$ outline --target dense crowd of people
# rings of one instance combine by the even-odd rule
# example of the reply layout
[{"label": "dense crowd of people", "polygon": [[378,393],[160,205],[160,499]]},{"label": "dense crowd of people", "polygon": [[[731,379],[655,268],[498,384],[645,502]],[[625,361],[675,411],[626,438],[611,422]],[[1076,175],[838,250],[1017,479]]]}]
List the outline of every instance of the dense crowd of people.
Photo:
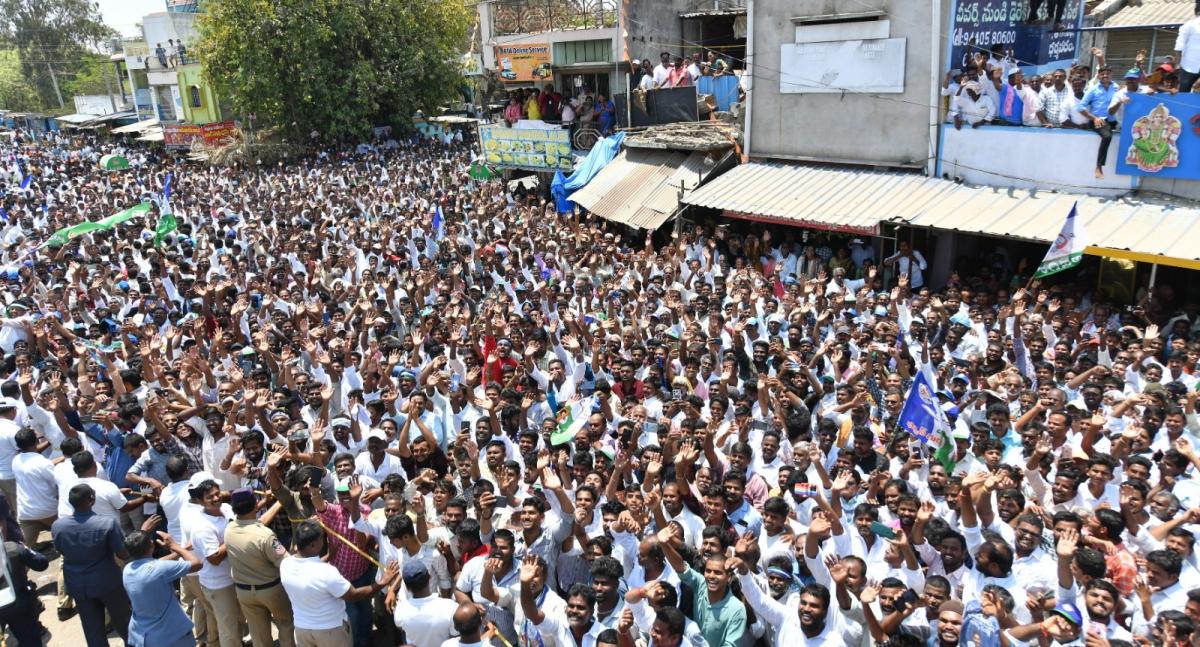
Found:
[{"label": "dense crowd of people", "polygon": [[[926,259],[904,241],[891,257],[867,242],[768,230],[742,236],[723,226],[694,226],[658,244],[585,215],[556,215],[548,201],[468,179],[469,144],[393,140],[352,150],[320,149],[289,163],[218,169],[106,140],[21,134],[0,141],[4,317],[0,319],[0,518],[16,601],[0,613],[18,645],[40,645],[42,629],[27,570],[45,570],[48,538],[61,565],[59,616],[78,614],[89,647],[107,645],[106,624],[129,645],[257,647],[373,645],[547,647],[795,647],[801,645],[1179,645],[1196,642],[1200,592],[1194,531],[1200,521],[1197,305],[1161,284],[1130,303],[1110,303],[1072,276],[1027,284],[1027,264],[984,264],[932,286]],[[46,246],[52,232],[150,200],[160,205],[150,214]],[[934,404],[947,440],[900,425],[910,401]],[[126,154],[129,171],[98,171],[104,153]],[[160,230],[157,210],[170,208],[179,228]]]}]

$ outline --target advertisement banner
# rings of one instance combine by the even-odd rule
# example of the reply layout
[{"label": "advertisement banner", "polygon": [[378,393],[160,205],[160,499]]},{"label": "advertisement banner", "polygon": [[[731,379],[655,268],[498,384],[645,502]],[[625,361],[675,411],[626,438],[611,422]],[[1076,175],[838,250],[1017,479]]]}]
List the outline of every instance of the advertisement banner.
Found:
[{"label": "advertisement banner", "polygon": [[549,44],[541,43],[537,44],[522,44],[499,46],[495,46],[495,58],[498,69],[497,73],[504,83],[532,83],[546,80],[552,76],[551,61],[551,50]]},{"label": "advertisement banner", "polygon": [[1041,73],[1050,69],[1069,66],[1077,57],[1078,37],[1083,15],[1083,0],[1067,0],[1062,19],[1065,30],[1054,31],[1053,19],[1047,13],[1049,3],[1042,3],[1037,16],[1039,23],[1029,24],[1025,23],[1029,10],[1029,0],[956,0],[951,15],[948,61],[950,69],[963,70],[975,52],[989,52],[994,45],[1001,44],[1019,66],[1027,72]]},{"label": "advertisement banner", "polygon": [[1117,173],[1123,175],[1200,180],[1200,94],[1163,94],[1147,95],[1139,94],[1131,97],[1131,102],[1125,105],[1117,157]]},{"label": "advertisement banner", "polygon": [[201,126],[202,136],[205,145],[211,148],[218,147],[233,141],[236,128],[234,121],[226,121],[207,124]]},{"label": "advertisement banner", "polygon": [[166,148],[171,149],[190,149],[192,145],[203,141],[203,133],[200,126],[185,124],[175,124],[173,125],[163,125],[163,143]]},{"label": "advertisement banner", "polygon": [[501,126],[481,126],[480,131],[481,146],[485,157],[489,165],[505,168],[516,168],[541,171],[551,171],[562,170],[568,173],[574,168],[568,130],[559,128],[509,128]]}]

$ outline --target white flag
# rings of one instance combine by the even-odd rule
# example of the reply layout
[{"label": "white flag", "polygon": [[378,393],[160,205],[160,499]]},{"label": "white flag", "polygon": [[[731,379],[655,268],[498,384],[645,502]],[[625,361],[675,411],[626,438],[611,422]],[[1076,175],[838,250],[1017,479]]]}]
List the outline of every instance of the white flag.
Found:
[{"label": "white flag", "polygon": [[1088,245],[1086,234],[1083,224],[1077,217],[1077,202],[1071,209],[1061,230],[1035,274],[1034,278],[1042,278],[1076,266],[1080,263],[1083,253]]}]

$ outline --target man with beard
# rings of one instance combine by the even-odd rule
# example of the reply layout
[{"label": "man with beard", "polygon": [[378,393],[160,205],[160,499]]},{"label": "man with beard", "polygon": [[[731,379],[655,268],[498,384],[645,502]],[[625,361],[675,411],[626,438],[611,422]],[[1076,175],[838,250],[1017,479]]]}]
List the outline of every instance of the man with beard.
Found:
[{"label": "man with beard", "polygon": [[598,635],[608,628],[594,620],[595,596],[591,588],[583,584],[575,584],[566,596],[565,618],[558,615],[547,613],[538,606],[533,586],[541,569],[535,555],[526,555],[519,570],[521,607],[526,618],[542,635],[553,638],[555,647],[592,647],[596,644]]},{"label": "man with beard", "polygon": [[929,642],[929,647],[957,647],[960,643],[960,635],[962,626],[964,606],[959,600],[948,600],[940,605],[937,611],[937,627],[935,635]]},{"label": "man with beard", "polygon": [[775,600],[764,594],[751,575],[749,563],[735,556],[725,564],[736,573],[743,595],[753,612],[775,631],[775,644],[787,646],[804,645],[810,647],[843,647],[847,644],[841,614],[832,608],[829,590],[821,584],[808,584],[801,588],[798,607],[794,609]]},{"label": "man with beard", "polygon": [[731,575],[724,552],[706,556],[704,560],[704,574],[700,574],[690,567],[676,549],[675,544],[683,540],[678,526],[670,525],[658,532],[658,540],[668,562],[679,576],[682,584],[689,587],[693,593],[693,605],[691,617],[697,622],[705,639],[710,647],[740,647],[748,626],[745,606],[733,594],[730,588]]}]

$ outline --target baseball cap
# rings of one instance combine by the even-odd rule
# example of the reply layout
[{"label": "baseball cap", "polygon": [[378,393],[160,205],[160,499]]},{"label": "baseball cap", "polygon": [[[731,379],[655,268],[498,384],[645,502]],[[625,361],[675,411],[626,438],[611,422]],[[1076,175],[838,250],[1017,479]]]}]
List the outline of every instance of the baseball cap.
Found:
[{"label": "baseball cap", "polygon": [[255,499],[254,493],[252,489],[247,487],[243,487],[234,490],[230,492],[230,505],[236,505],[240,502],[248,501],[253,502]]},{"label": "baseball cap", "polygon": [[405,560],[402,570],[402,576],[404,583],[410,592],[415,589],[421,588],[428,582],[430,575],[428,570],[424,563],[416,559]]}]

